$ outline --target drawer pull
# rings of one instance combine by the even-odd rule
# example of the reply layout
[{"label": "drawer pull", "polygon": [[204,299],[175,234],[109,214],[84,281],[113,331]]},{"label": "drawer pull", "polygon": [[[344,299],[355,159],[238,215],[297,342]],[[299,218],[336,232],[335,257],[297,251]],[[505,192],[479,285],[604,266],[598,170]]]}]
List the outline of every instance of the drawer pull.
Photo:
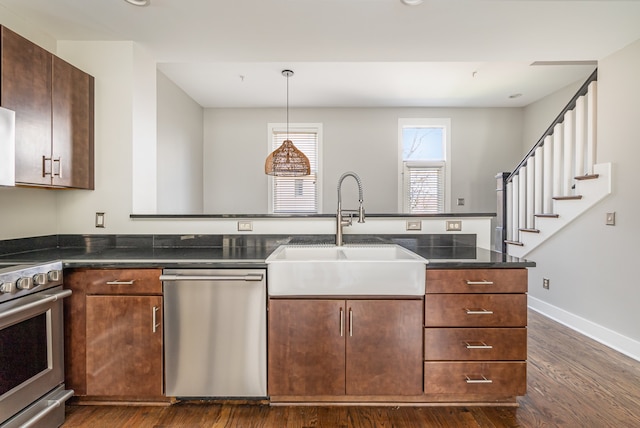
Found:
[{"label": "drawer pull", "polygon": [[493,311],[488,310],[481,308],[465,308],[466,314],[469,315],[492,315]]},{"label": "drawer pull", "polygon": [[488,345],[484,342],[480,341],[476,342],[464,342],[466,346],[467,349],[493,349],[493,345]]},{"label": "drawer pull", "polygon": [[340,336],[343,337],[344,335],[344,311],[342,307],[340,309]]},{"label": "drawer pull", "polygon": [[481,375],[481,378],[477,378],[473,379],[468,376],[465,376],[465,380],[467,384],[489,384],[493,383],[491,379],[487,379],[485,376]]},{"label": "drawer pull", "polygon": [[116,281],[109,281],[105,283],[108,285],[133,285],[135,281],[136,280],[122,281],[114,280]]},{"label": "drawer pull", "polygon": [[157,315],[159,310],[159,307],[155,306],[153,306],[152,311],[152,332],[155,333],[157,332],[159,327],[160,327],[160,324],[157,319]]},{"label": "drawer pull", "polygon": [[484,281],[474,281],[466,280],[466,284],[469,285],[494,285],[494,282],[492,281],[482,280]]}]

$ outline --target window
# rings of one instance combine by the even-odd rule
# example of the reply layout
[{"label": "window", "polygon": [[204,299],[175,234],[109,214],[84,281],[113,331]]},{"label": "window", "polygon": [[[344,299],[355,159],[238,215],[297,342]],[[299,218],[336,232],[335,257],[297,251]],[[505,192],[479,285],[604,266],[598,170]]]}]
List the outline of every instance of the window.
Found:
[{"label": "window", "polygon": [[399,207],[402,212],[418,214],[441,213],[450,210],[449,186],[450,178],[448,163],[450,164],[450,119],[399,119],[399,157],[400,161],[399,170],[401,179],[399,181]]},{"label": "window", "polygon": [[[298,149],[306,155],[310,162],[311,172],[310,176],[294,177],[281,177],[269,176],[269,213],[321,213],[321,193],[319,177],[322,129],[322,124],[300,124],[290,123],[288,137]],[[287,124],[269,124],[269,153],[278,148],[287,137]]]}]

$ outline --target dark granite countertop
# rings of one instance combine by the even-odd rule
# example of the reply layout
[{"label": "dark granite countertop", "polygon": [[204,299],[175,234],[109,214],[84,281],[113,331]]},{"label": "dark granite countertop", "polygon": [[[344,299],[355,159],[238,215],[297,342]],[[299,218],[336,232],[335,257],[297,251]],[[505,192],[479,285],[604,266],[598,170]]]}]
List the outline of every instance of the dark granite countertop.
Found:
[{"label": "dark granite countertop", "polygon": [[[68,267],[205,267],[234,268],[241,267],[266,268],[265,259],[281,244],[304,245],[332,245],[334,235],[296,235],[292,236],[272,235],[62,235],[53,237],[42,237],[0,242],[0,263],[31,263],[60,260]],[[346,245],[398,244],[418,254],[429,261],[427,268],[507,268],[534,267],[536,263],[475,246],[475,235],[445,234],[441,235],[345,235]]]}]

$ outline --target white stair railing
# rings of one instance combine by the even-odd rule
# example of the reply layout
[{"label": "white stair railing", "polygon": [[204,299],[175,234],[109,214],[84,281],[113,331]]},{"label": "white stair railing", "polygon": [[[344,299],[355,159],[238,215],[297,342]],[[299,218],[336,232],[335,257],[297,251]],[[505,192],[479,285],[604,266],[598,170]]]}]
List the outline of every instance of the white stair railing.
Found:
[{"label": "white stair railing", "polygon": [[[507,244],[522,245],[521,240],[522,233],[538,232],[536,218],[541,217],[555,217],[554,199],[576,199],[581,196],[575,194],[576,177],[589,178],[594,175],[594,165],[596,161],[596,132],[597,70],[592,74],[543,135],[511,174],[501,174],[499,179],[505,182],[498,183],[500,211],[502,217],[498,222],[499,235]],[[496,242],[495,249],[507,253],[507,245],[503,242]]]}]

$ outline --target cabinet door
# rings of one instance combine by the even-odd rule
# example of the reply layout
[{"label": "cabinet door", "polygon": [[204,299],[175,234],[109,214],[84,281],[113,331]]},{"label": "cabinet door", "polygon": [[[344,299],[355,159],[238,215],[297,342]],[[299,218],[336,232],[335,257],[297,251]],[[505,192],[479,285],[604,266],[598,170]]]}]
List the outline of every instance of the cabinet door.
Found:
[{"label": "cabinet door", "polygon": [[90,189],[94,189],[94,126],[93,77],[87,74],[57,57],[53,57],[52,102],[53,147],[52,152],[52,185],[57,186]]},{"label": "cabinet door", "polygon": [[269,351],[268,360],[269,372],[268,389],[270,395],[345,395],[345,325],[344,300],[313,300],[271,299],[269,310]]},{"label": "cabinet door", "polygon": [[86,297],[87,394],[99,396],[133,396],[140,397],[159,396],[163,393],[162,362],[162,324],[161,320],[162,296],[116,296],[96,295]]},{"label": "cabinet door", "polygon": [[347,304],[347,317],[348,317],[346,362],[346,395],[422,395],[422,343],[423,305],[421,300],[349,300]]},{"label": "cabinet door", "polygon": [[1,102],[1,106],[15,111],[16,163],[16,183],[40,185],[51,185],[51,158],[51,94],[52,89],[51,78],[52,54],[24,38],[2,26]]}]

